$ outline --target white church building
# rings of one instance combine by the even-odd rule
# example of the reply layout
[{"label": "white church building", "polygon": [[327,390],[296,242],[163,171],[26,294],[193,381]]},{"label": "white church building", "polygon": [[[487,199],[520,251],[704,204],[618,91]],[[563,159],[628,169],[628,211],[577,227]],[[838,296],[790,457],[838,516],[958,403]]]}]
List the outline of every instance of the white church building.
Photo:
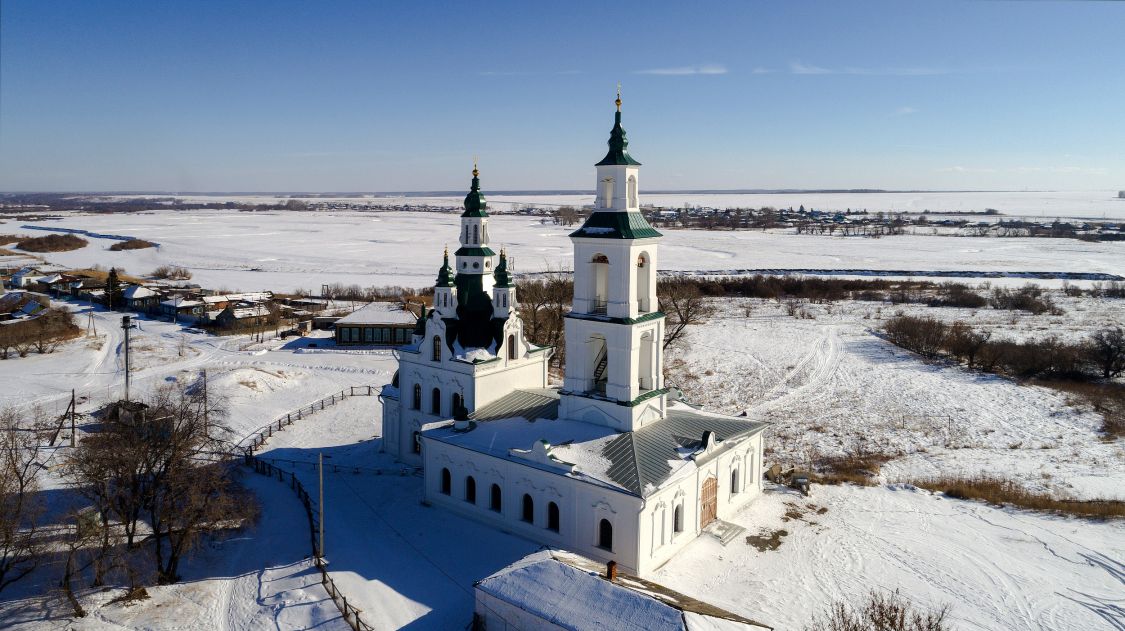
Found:
[{"label": "white church building", "polygon": [[615,561],[626,571],[642,574],[658,568],[709,526],[738,510],[761,492],[763,422],[705,412],[673,397],[663,381],[664,314],[658,310],[655,281],[660,235],[640,213],[638,190],[640,164],[629,153],[618,100],[608,153],[597,164],[596,207],[582,227],[570,235],[574,250],[574,300],[565,322],[566,364],[562,388],[549,385],[547,365],[553,349],[529,343],[516,309],[517,298],[503,251],[498,260],[489,246],[488,213],[476,168],[461,218],[460,246],[451,267],[447,251],[435,285],[434,307],[419,320],[411,344],[400,349],[398,372],[382,392],[385,448],[401,460],[424,467],[425,499],[430,503],[555,548],[565,549],[602,562]]}]

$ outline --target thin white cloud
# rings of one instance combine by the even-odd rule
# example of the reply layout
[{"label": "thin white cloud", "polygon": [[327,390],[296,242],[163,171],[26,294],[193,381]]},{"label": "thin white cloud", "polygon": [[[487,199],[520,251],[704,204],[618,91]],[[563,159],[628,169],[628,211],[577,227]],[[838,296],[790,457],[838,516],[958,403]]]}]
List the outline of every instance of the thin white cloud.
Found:
[{"label": "thin white cloud", "polygon": [[935,170],[940,173],[993,173],[997,172],[996,169],[991,168],[973,167],[968,167],[958,165],[937,169]]},{"label": "thin white cloud", "polygon": [[794,61],[789,64],[790,73],[798,75],[846,75],[869,76],[927,76],[949,74],[952,72],[942,68],[918,67],[869,68],[852,66],[840,68],[830,68],[806,63],[799,61]]},{"label": "thin white cloud", "polygon": [[833,74],[833,71],[829,69],[813,65],[805,64],[798,61],[794,61],[789,64],[790,72],[794,74],[803,75],[812,75]]},{"label": "thin white cloud", "polygon": [[917,113],[919,111],[915,108],[910,106],[902,106],[894,111],[894,115],[899,116],[905,116]]},{"label": "thin white cloud", "polygon": [[669,76],[700,75],[720,75],[727,74],[728,70],[725,66],[718,64],[706,64],[702,65],[659,68],[636,71],[636,74],[658,75]]},{"label": "thin white cloud", "polygon": [[754,67],[751,72],[753,74],[770,74],[776,72],[775,70],[769,68],[763,67]]}]

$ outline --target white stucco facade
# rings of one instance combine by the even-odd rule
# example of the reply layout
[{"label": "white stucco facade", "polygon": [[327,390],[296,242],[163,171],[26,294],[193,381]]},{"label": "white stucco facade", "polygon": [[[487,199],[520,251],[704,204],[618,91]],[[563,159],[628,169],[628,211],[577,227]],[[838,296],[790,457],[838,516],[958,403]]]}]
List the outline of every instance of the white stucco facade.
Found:
[{"label": "white stucco facade", "polygon": [[[417,327],[413,345],[401,350],[395,382],[383,390],[385,447],[405,462],[423,466],[426,502],[552,547],[569,550],[600,562],[615,561],[625,570],[642,575],[659,567],[716,521],[732,515],[761,492],[762,422],[707,413],[671,397],[663,378],[664,315],[658,310],[656,274],[660,236],[639,213],[639,163],[629,155],[618,109],[606,157],[596,165],[598,196],[593,213],[571,237],[574,247],[574,301],[565,321],[566,365],[562,388],[548,388],[548,350],[527,342],[517,313],[515,286],[507,280],[503,256],[492,281],[470,277],[494,268],[477,180],[466,202],[456,263],[451,269],[447,257],[435,287],[435,310]],[[488,344],[468,349],[453,339],[487,340]],[[476,327],[495,327],[466,332],[470,319]]]}]

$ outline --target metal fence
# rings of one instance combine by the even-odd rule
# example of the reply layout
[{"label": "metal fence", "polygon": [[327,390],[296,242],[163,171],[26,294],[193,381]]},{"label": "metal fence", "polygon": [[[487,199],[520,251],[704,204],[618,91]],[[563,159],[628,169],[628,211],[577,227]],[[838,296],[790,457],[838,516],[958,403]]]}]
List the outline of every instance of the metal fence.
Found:
[{"label": "metal fence", "polygon": [[319,530],[312,498],[295,474],[281,469],[254,456],[248,449],[244,457],[244,463],[260,474],[275,478],[282,483],[287,481],[305,509],[310,531],[311,547],[315,564],[321,575],[321,582],[341,613],[344,619],[354,631],[375,631],[374,627],[361,618],[361,610],[348,603],[347,599],[337,587],[327,571],[327,567],[320,554],[319,545]]},{"label": "metal fence", "polygon": [[239,443],[241,445],[250,439],[250,443],[247,448],[252,451],[262,446],[275,431],[279,431],[296,421],[352,396],[375,396],[379,393],[376,386],[352,386],[344,390],[287,414],[251,433]]}]

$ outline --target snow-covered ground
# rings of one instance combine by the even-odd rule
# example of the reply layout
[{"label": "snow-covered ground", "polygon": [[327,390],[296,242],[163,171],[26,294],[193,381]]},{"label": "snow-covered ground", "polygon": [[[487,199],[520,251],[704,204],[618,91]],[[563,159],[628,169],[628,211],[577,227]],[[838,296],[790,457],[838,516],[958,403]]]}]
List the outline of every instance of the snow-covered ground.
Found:
[{"label": "snow-covered ground", "polygon": [[1012,325],[1013,312],[880,305],[860,302],[802,306],[814,319],[788,317],[785,306],[765,301],[742,301],[752,309],[748,318],[741,306],[718,300],[719,311],[707,324],[689,328],[684,344],[669,354],[670,381],[685,390],[686,398],[718,411],[749,414],[775,424],[767,434],[767,447],[777,459],[798,462],[860,450],[901,455],[883,468],[890,481],[946,474],[988,473],[1015,478],[1030,487],[1083,498],[1125,498],[1125,443],[1103,441],[1097,431],[1102,418],[1093,412],[1069,407],[1066,396],[1044,387],[1020,385],[1006,378],[972,372],[941,362],[930,363],[873,335],[884,318],[899,310],[1013,332],[1013,337],[1054,332],[1073,341],[1100,327],[1125,321],[1125,302],[1085,299],[1059,303],[1082,316],[1016,316],[1018,325]]},{"label": "snow-covered ground", "polygon": [[[969,372],[957,366],[926,362],[879,339],[871,330],[896,309],[970,321],[1018,336],[1051,331],[1073,340],[1106,323],[1125,321],[1122,301],[1057,298],[1066,316],[1021,316],[985,309],[974,311],[852,302],[804,307],[815,319],[788,317],[784,305],[760,301],[730,301],[706,324],[691,328],[683,350],[670,354],[671,380],[712,410],[747,413],[775,422],[768,439],[774,458],[801,459],[813,453],[838,453],[857,446],[903,454],[883,467],[884,487],[816,487],[808,500],[774,488],[733,519],[751,534],[787,529],[777,550],[761,552],[737,539],[724,547],[705,536],[650,577],[673,588],[783,629],[799,628],[835,599],[859,599],[870,589],[896,589],[920,605],[951,604],[958,629],[1120,629],[1125,526],[958,502],[894,483],[924,475],[991,472],[1062,495],[1125,498],[1125,456],[1121,440],[1105,443],[1095,432],[1100,420],[1051,391]],[[317,454],[325,454],[326,551],[336,585],[376,628],[462,629],[472,617],[472,583],[536,549],[536,544],[421,504],[421,479],[380,452],[379,399],[357,395],[275,433],[261,452],[315,488]],[[150,589],[151,599],[128,605],[105,603],[120,592],[83,596],[92,614],[73,628],[230,629],[341,628],[338,614],[308,566],[308,532],[303,511],[287,485],[247,472],[245,481],[259,496],[263,510],[259,525],[200,550],[178,585]],[[235,437],[245,436],[278,416],[350,386],[378,385],[389,381],[395,365],[389,350],[339,351],[276,341],[251,346],[246,337],[218,338],[189,332],[171,323],[142,318],[132,335],[137,392],[169,379],[195,380],[206,368],[210,394],[227,399]],[[47,355],[0,361],[0,383],[0,405],[36,403],[60,413],[75,387],[85,410],[121,392],[122,364],[119,315],[98,310],[93,316],[100,338],[80,338]],[[64,628],[70,623],[35,594],[46,593],[58,574],[41,573],[35,580],[0,595],[0,627]],[[785,518],[791,503],[804,515]]]},{"label": "snow-covered ground", "polygon": [[[772,193],[750,194],[710,193],[656,193],[643,195],[641,203],[679,209],[685,205],[715,208],[797,208],[801,206],[825,211],[864,210],[871,212],[922,212],[929,209],[932,213],[981,212],[990,208],[998,210],[1008,216],[1032,219],[1066,217],[1125,219],[1125,201],[1117,197],[1118,191],[972,192],[832,193]],[[488,194],[489,203],[496,209],[509,210],[514,205],[556,207],[562,205],[584,206],[592,204],[595,196],[574,194],[539,195],[519,194]],[[370,195],[363,198],[298,198],[313,202],[364,203],[389,205],[404,205],[459,206],[464,195],[436,196],[400,196]],[[177,195],[177,199],[190,203],[216,203],[233,201],[251,204],[276,203],[277,197],[271,196]]]},{"label": "snow-covered ground", "polygon": [[[160,243],[159,248],[110,252],[111,239],[88,238],[90,245],[74,251],[46,254],[47,260],[69,266],[118,266],[134,274],[147,274],[163,263],[189,268],[197,282],[210,289],[287,291],[302,288],[318,292],[322,284],[430,286],[441,262],[441,243],[455,244],[459,230],[457,214],[445,213],[332,211],[320,212],[153,211],[149,213],[88,215],[68,212],[60,221],[34,222],[29,225],[83,229],[104,234],[124,234]],[[1088,243],[1071,239],[950,237],[918,234],[876,239],[819,235],[799,235],[783,232],[675,230],[666,229],[658,264],[662,271],[706,271],[718,274],[750,269],[799,269],[976,272],[1056,272],[1101,273],[1125,276],[1125,241]],[[573,248],[566,236],[575,229],[541,222],[538,218],[514,215],[495,215],[490,227],[493,249],[506,248],[517,273],[570,268]],[[2,226],[6,232],[20,232],[18,222]],[[417,244],[432,244],[420,251]]]}]

